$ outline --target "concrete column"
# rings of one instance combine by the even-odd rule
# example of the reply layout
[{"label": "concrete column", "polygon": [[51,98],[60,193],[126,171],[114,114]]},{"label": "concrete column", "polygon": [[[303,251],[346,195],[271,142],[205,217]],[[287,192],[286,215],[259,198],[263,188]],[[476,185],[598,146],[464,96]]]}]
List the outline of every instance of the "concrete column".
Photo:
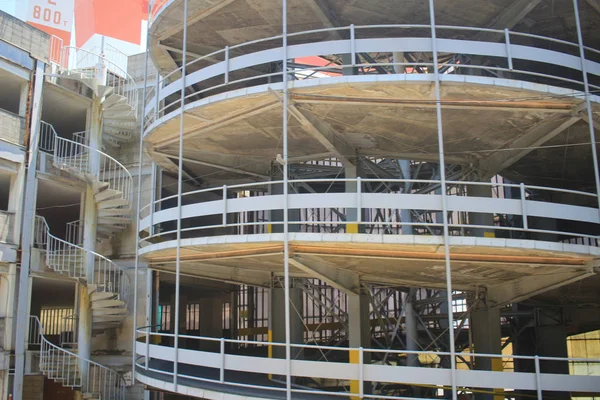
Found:
[{"label": "concrete column", "polygon": [[[271,302],[272,330],[273,342],[280,343],[285,343],[285,312],[284,308],[285,300],[285,292],[283,287],[277,287],[272,289],[270,298]],[[302,313],[303,309],[303,301],[302,290],[294,286],[290,290],[290,318],[291,344],[304,344],[304,327],[302,318],[296,311]],[[285,358],[285,346],[274,346],[272,353],[274,358]],[[302,350],[298,348],[291,348],[291,359],[297,359],[302,358]]]},{"label": "concrete column", "polygon": [[[365,293],[354,295],[348,295],[347,301],[348,307],[348,326],[349,348],[356,349],[362,347],[367,349],[371,347],[370,324],[369,311],[370,313],[370,303],[369,295]],[[359,364],[359,352],[356,350],[351,350],[349,356],[350,363]],[[350,392],[354,394],[358,394],[360,381],[350,381]],[[371,357],[370,353],[363,352],[363,364],[369,364]],[[369,382],[364,382],[364,393],[370,393],[371,386]],[[356,400],[359,397],[351,397]]]},{"label": "concrete column", "polygon": [[[471,312],[470,327],[472,334],[475,353],[492,354],[501,354],[501,339],[500,310],[496,308],[476,308]],[[502,361],[501,357],[497,358],[481,357],[475,357],[475,369],[486,371],[502,371]],[[487,394],[479,393],[475,395],[475,399],[480,400],[494,400],[503,399],[503,396],[499,397],[493,394]]]},{"label": "concrete column", "polygon": [[342,61],[343,65],[348,65],[347,67],[343,67],[343,71],[342,71],[344,76],[348,75],[349,76],[353,75],[357,75],[358,70],[356,67],[352,67],[352,55],[350,54],[343,54],[342,57]]},{"label": "concrete column", "polygon": [[[537,325],[535,329],[537,352],[539,356],[564,358],[568,358],[567,338],[566,327],[558,321],[562,319],[560,314],[556,315],[547,315],[553,312],[542,310],[537,315]],[[562,361],[558,361],[540,360],[540,372],[554,374],[569,374],[569,367],[568,362]],[[564,399],[566,400],[571,398],[569,393],[565,392],[557,392],[543,391],[543,398]]]},{"label": "concrete column", "polygon": [[91,353],[92,321],[92,311],[89,296],[88,287],[84,284],[78,283],[78,297],[79,301],[78,316],[78,354],[83,358],[80,362],[80,366],[82,385],[85,387],[88,377],[87,372],[87,365],[83,359],[91,359]]},{"label": "concrete column", "polygon": [[[416,300],[416,289],[411,288],[406,298],[405,317],[406,341],[406,348],[410,351],[418,351],[419,349],[416,312],[414,309],[414,303]],[[407,366],[419,366],[419,359],[417,354],[407,354]]]},{"label": "concrete column", "polygon": [[[482,225],[491,227],[489,228],[473,228],[472,231],[473,236],[478,237],[495,237],[495,232],[493,228],[494,223],[493,214],[481,213],[469,213],[469,223],[473,225]],[[492,196],[491,186],[475,185],[467,185],[467,193],[469,197],[491,198]]]},{"label": "concrete column", "polygon": [[[359,224],[357,223],[358,219],[358,212],[360,211],[355,208],[347,208],[346,211],[346,233],[358,233],[360,228]],[[357,179],[357,167],[354,165],[344,165],[345,179]],[[345,182],[345,193],[357,193],[357,181],[352,181],[350,182]]]},{"label": "concrete column", "polygon": [[[407,62],[404,56],[404,52],[394,52],[393,55],[393,62],[396,63],[403,63]],[[393,67],[395,73],[400,74],[405,73],[406,67],[404,66],[398,65],[394,65]]]},{"label": "concrete column", "polygon": [[23,383],[25,360],[25,339],[29,326],[29,309],[30,293],[29,286],[30,282],[29,275],[31,260],[31,247],[33,243],[33,236],[35,225],[35,209],[37,190],[37,181],[36,176],[37,166],[41,111],[45,64],[38,61],[36,65],[34,89],[32,99],[30,130],[28,144],[30,151],[27,161],[27,167],[26,188],[24,196],[21,245],[22,253],[18,295],[16,332],[15,349],[15,369],[13,387],[14,400],[23,400]]},{"label": "concrete column", "polygon": [[30,83],[31,82],[27,81],[21,84],[20,96],[19,103],[19,109],[18,114],[22,117],[26,117],[28,106],[27,108],[29,96]]},{"label": "concrete column", "polygon": [[[398,162],[401,170],[403,179],[411,179],[411,166],[409,160],[399,160]],[[411,210],[407,209],[401,209],[401,220],[403,223],[408,222],[412,222]],[[409,235],[413,234],[413,225],[402,225],[401,229],[403,234]],[[408,193],[411,186],[411,183],[404,183],[404,193]],[[398,53],[394,53],[395,57]]]}]

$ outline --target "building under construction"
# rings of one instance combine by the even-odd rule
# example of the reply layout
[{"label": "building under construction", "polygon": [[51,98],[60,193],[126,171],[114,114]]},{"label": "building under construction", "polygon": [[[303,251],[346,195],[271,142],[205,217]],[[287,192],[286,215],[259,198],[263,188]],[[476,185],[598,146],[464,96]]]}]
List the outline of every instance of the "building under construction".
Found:
[{"label": "building under construction", "polygon": [[281,399],[600,399],[600,180],[596,134],[600,129],[600,0],[159,0],[150,2],[146,52],[122,62],[115,48],[83,51],[0,13],[0,74],[4,88],[0,96],[0,226],[0,297],[4,303],[2,396],[16,399]]}]

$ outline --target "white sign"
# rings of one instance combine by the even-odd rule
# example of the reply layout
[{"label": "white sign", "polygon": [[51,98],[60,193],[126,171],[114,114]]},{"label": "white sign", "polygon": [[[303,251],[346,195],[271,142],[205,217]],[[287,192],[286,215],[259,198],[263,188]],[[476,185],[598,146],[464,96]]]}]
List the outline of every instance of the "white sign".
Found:
[{"label": "white sign", "polygon": [[61,30],[69,32],[71,31],[74,12],[74,0],[29,0],[29,7],[26,21]]}]

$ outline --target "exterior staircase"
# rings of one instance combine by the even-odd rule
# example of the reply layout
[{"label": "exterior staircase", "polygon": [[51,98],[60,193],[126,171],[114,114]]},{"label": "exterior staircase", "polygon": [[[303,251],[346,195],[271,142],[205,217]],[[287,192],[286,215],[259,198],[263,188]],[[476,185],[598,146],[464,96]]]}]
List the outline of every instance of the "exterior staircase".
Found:
[{"label": "exterior staircase", "polygon": [[124,400],[126,385],[124,380],[118,372],[94,362],[83,358],[74,352],[59,347],[46,338],[39,318],[32,316],[29,324],[35,326],[40,335],[40,370],[47,378],[51,379],[65,387],[69,387],[82,393],[82,398],[89,400]]},{"label": "exterior staircase", "polygon": [[[96,235],[97,239],[109,238],[129,225],[131,221],[132,210],[130,201],[133,181],[131,174],[121,163],[103,151],[109,148],[119,147],[132,138],[136,127],[137,93],[133,79],[126,73],[126,66],[119,65],[101,54],[71,47],[61,47],[57,74],[63,78],[77,80],[91,89],[102,107],[102,149],[89,146],[89,132],[81,132],[73,135],[73,140],[59,136],[51,125],[42,122],[40,137],[40,150],[52,154],[53,166],[86,183],[93,191],[97,210]],[[54,271],[86,285],[90,299],[92,318],[92,331],[97,333],[107,329],[119,327],[128,314],[127,302],[130,292],[130,279],[111,259],[82,246],[81,223],[68,223],[66,240],[53,236],[44,218],[38,216],[36,220],[35,244],[45,251],[46,266]],[[106,400],[111,399],[124,400],[125,383],[118,373],[48,341],[42,334],[40,369],[48,377],[65,386],[81,391],[84,399]],[[37,323],[43,331],[38,318],[31,323]]]},{"label": "exterior staircase", "polygon": [[103,110],[103,143],[104,149],[121,147],[122,144],[132,140],[137,129],[137,122],[138,93],[135,89],[135,81],[127,72],[127,68],[123,61],[127,57],[122,54],[116,54],[117,50],[108,45],[104,52],[100,48],[97,53],[73,47],[63,47],[60,53],[59,65],[61,66],[59,74],[62,78],[76,80],[90,88],[101,101]]}]

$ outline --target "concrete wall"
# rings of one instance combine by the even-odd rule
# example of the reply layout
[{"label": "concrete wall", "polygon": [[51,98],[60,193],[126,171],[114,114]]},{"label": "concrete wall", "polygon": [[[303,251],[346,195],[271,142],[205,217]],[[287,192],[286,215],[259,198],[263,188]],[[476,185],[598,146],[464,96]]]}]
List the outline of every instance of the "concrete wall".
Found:
[{"label": "concrete wall", "polygon": [[50,35],[33,27],[26,23],[0,10],[0,40],[10,43],[30,53],[32,57],[47,62],[49,57]]},{"label": "concrete wall", "polygon": [[17,145],[23,146],[24,142],[24,136],[25,122],[24,118],[6,111],[0,109],[0,139],[4,140]]},{"label": "concrete wall", "polygon": [[44,391],[43,393],[44,386],[44,377],[41,375],[30,375],[24,377],[23,392],[23,400],[43,400]]}]

